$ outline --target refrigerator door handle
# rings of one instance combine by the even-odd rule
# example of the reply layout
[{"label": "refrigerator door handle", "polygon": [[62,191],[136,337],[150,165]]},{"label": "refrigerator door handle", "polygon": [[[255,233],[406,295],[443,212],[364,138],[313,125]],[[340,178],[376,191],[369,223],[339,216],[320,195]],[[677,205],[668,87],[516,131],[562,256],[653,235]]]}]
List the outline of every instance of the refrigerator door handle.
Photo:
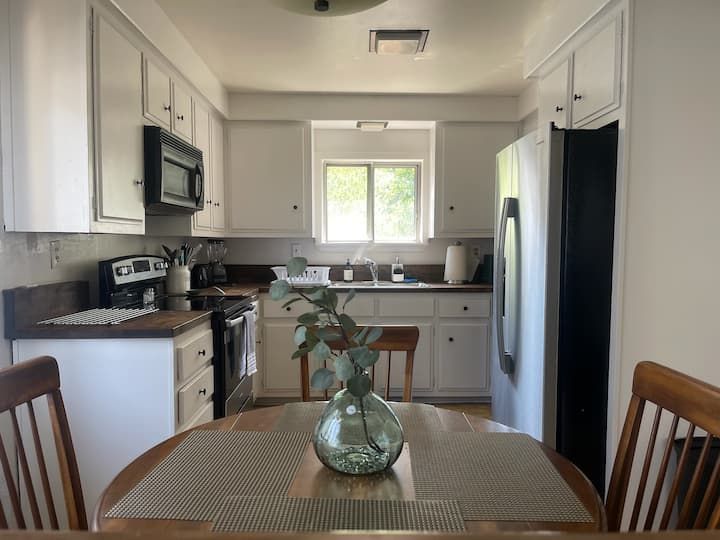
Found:
[{"label": "refrigerator door handle", "polygon": [[503,317],[505,298],[505,284],[504,275],[505,257],[504,258],[508,219],[511,218],[516,218],[518,214],[518,199],[513,197],[505,197],[503,202],[498,243],[498,250],[496,257],[494,284],[497,291],[496,295],[495,318],[498,354],[500,367],[503,373],[511,375],[514,371],[514,361],[512,355],[506,351],[504,333]]}]

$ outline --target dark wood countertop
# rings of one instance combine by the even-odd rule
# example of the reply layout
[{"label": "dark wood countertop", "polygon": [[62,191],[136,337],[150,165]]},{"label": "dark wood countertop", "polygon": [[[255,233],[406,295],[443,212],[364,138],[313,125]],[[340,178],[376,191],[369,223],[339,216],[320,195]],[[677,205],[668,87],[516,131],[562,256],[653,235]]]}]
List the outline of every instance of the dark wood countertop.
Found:
[{"label": "dark wood countertop", "polygon": [[191,297],[196,295],[200,296],[219,297],[223,296],[234,297],[247,297],[257,295],[261,286],[265,286],[266,292],[270,285],[244,284],[231,284],[227,285],[217,285],[218,288],[212,287],[201,289],[196,289],[192,291]]},{"label": "dark wood countertop", "polygon": [[[428,286],[422,287],[414,287],[402,286],[394,287],[390,286],[376,287],[355,287],[356,293],[435,293],[444,292],[487,293],[492,292],[493,288],[491,284],[473,284],[469,283],[461,284],[435,283],[427,283]],[[253,288],[261,293],[267,293],[270,287],[270,283],[256,283],[252,284],[247,284],[242,286]],[[332,290],[339,292],[346,292],[354,287],[346,286],[341,282],[333,282]]]},{"label": "dark wood countertop", "polygon": [[80,339],[123,338],[171,338],[179,335],[211,319],[211,311],[157,311],[152,313],[114,325],[32,325],[15,329],[15,335],[6,337],[14,339]]}]

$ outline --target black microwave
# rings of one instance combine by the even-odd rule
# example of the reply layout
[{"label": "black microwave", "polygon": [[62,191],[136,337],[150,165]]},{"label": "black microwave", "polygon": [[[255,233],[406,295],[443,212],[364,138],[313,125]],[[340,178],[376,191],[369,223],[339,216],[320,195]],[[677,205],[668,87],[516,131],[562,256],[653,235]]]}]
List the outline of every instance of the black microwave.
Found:
[{"label": "black microwave", "polygon": [[155,126],[144,126],[145,205],[147,214],[160,215],[190,214],[204,208],[204,172],[202,151],[163,129]]}]

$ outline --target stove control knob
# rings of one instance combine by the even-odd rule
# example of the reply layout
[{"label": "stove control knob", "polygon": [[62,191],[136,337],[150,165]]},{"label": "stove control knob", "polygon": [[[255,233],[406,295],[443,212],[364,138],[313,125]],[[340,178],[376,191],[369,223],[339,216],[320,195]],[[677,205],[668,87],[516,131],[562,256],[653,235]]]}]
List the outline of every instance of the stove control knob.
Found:
[{"label": "stove control knob", "polygon": [[116,272],[118,276],[125,276],[131,273],[133,267],[129,266],[121,266],[116,268]]},{"label": "stove control knob", "polygon": [[154,269],[157,270],[161,270],[165,268],[166,267],[166,263],[164,262],[156,262],[154,265]]}]

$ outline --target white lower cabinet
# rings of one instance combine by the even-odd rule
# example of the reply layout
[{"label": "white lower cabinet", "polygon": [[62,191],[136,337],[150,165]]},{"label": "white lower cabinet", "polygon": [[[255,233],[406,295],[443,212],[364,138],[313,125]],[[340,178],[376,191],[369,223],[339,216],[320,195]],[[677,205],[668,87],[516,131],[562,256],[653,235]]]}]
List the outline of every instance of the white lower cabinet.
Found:
[{"label": "white lower cabinet", "polygon": [[489,322],[451,322],[447,323],[443,321],[439,324],[438,342],[438,376],[437,387],[439,391],[461,395],[471,394],[476,395],[488,393],[490,388],[488,351],[489,347]]},{"label": "white lower cabinet", "polygon": [[[419,327],[420,335],[413,366],[413,396],[414,400],[469,399],[489,398],[489,349],[490,293],[367,293],[360,291],[348,306],[348,311],[359,324],[413,325]],[[296,317],[311,308],[304,302],[295,303],[287,310],[282,308],[282,302],[277,302],[264,295],[262,303],[261,339],[259,368],[261,372],[255,391],[257,397],[268,400],[300,397],[300,370],[299,361],[290,357],[296,349],[292,338],[297,324]],[[390,387],[391,399],[399,399],[402,391],[406,354],[397,352],[391,356]],[[375,392],[382,394],[386,383],[387,369],[387,353],[383,353],[375,368]],[[311,360],[311,370],[318,365]],[[340,306],[345,295],[340,295]]]},{"label": "white lower cabinet", "polygon": [[[63,398],[72,434],[88,516],[91,516],[100,494],[116,475],[135,458],[155,445],[177,433],[211,420],[213,416],[213,349],[210,322],[207,321],[174,338],[72,339],[23,339],[13,341],[13,362],[17,363],[42,355],[52,355],[58,362]],[[54,447],[52,430],[46,407],[37,406],[36,411],[42,445],[45,449]],[[57,469],[50,468],[50,484],[55,500],[63,500],[62,485]],[[31,440],[29,419],[20,418],[24,441]]]}]

